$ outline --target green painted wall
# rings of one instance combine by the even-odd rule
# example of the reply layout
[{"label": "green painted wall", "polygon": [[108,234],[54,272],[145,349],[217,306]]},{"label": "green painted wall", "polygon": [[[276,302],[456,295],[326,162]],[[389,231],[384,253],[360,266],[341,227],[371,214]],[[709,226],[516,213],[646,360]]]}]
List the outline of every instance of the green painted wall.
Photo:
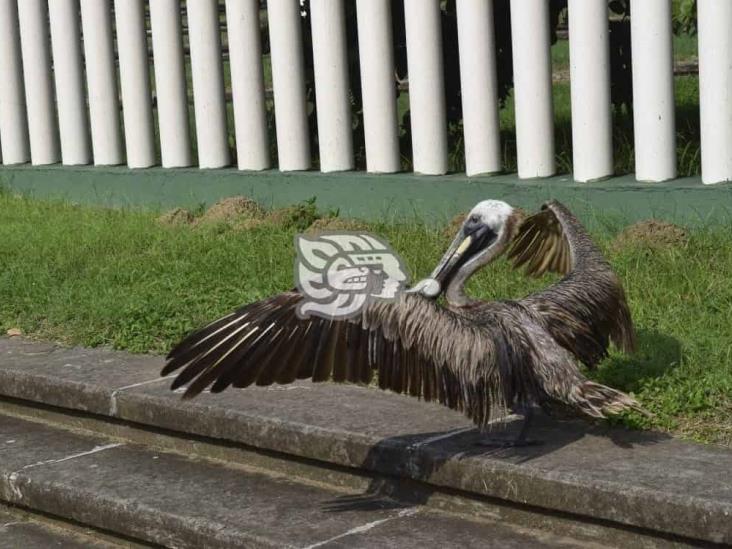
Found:
[{"label": "green painted wall", "polygon": [[247,195],[267,206],[283,206],[316,197],[320,209],[337,208],[342,216],[370,219],[417,216],[440,222],[486,198],[502,199],[514,205],[532,209],[547,199],[554,198],[564,202],[591,225],[598,212],[605,218],[614,216],[627,222],[654,217],[689,225],[700,225],[719,222],[732,222],[732,184],[704,186],[696,177],[663,183],[638,183],[631,177],[614,178],[595,183],[576,183],[568,175],[545,179],[519,180],[514,174],[468,178],[464,175],[426,176],[408,174],[376,175],[357,172],[326,174],[315,172],[244,172],[233,169],[212,170],[155,168],[140,170],[100,167],[63,167],[2,166],[0,170],[0,185],[15,191],[45,198],[61,198],[75,202],[117,207],[141,207],[162,210],[177,206],[190,207],[212,203],[225,196]]}]

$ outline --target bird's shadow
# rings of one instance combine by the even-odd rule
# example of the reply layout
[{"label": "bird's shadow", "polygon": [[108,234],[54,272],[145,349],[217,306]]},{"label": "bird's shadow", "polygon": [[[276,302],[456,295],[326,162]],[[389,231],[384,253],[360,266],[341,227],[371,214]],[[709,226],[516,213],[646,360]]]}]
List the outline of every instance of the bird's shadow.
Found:
[{"label": "bird's shadow", "polygon": [[[326,511],[335,512],[401,508],[426,503],[439,484],[457,486],[450,480],[460,474],[453,468],[445,468],[445,464],[472,458],[495,460],[514,465],[528,464],[536,459],[576,443],[588,436],[600,437],[610,441],[615,447],[626,448],[655,444],[672,437],[663,433],[614,427],[605,422],[591,422],[580,419],[557,419],[539,412],[529,432],[529,439],[539,440],[542,444],[519,447],[500,448],[481,445],[481,441],[494,434],[469,428],[452,431],[401,435],[384,439],[371,448],[361,465],[362,469],[370,472],[374,475],[366,491],[362,494],[338,497],[323,504]],[[599,381],[624,390],[632,390],[646,379],[659,376],[678,365],[681,359],[681,345],[673,338],[651,330],[640,330],[638,334],[638,353],[625,357],[611,357],[593,377]],[[523,419],[514,415],[512,419],[497,427],[500,435],[510,438],[519,432]]]},{"label": "bird's shadow", "polygon": [[[538,413],[528,437],[541,442],[536,445],[502,448],[484,446],[480,442],[496,433],[480,431],[476,429],[402,435],[384,439],[371,448],[360,467],[374,475],[367,489],[362,494],[343,496],[324,502],[323,509],[329,512],[360,511],[403,508],[426,503],[440,484],[452,487],[459,487],[462,474],[458,468],[444,466],[464,460],[475,458],[488,461],[496,461],[519,466],[575,443],[588,435],[606,438],[616,446],[623,448],[654,444],[672,437],[662,433],[613,427],[604,422],[592,423],[580,419],[560,420]],[[506,423],[499,433],[502,437],[511,438],[517,433],[523,420],[519,417]]]},{"label": "bird's shadow", "polygon": [[594,380],[625,392],[637,392],[642,386],[645,381],[657,378],[681,365],[683,353],[682,344],[675,338],[652,329],[641,328],[637,332],[637,350],[630,355],[614,353],[604,361],[599,369],[590,375]]}]

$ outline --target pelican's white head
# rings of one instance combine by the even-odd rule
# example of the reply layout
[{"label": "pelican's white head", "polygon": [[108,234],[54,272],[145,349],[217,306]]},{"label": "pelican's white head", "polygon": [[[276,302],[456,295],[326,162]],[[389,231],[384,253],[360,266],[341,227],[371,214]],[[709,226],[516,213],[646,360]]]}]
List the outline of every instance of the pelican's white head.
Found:
[{"label": "pelican's white head", "polygon": [[488,227],[491,231],[497,235],[505,228],[506,222],[513,214],[514,210],[510,205],[505,202],[497,200],[485,200],[478,203],[469,213],[463,225],[463,233],[468,237],[471,228],[481,225]]},{"label": "pelican's white head", "polygon": [[435,297],[446,289],[448,300],[458,304],[467,301],[462,291],[465,281],[479,268],[499,256],[506,247],[510,237],[507,233],[510,220],[514,217],[515,211],[507,202],[496,200],[484,200],[477,204],[469,213],[452,243],[440,262],[429,278],[416,285],[414,289],[429,297]]}]

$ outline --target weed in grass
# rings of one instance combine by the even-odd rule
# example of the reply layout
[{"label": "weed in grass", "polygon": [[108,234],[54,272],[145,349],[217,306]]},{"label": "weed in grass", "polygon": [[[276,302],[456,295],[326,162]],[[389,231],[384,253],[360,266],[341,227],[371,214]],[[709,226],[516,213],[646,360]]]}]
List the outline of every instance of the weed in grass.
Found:
[{"label": "weed in grass", "polygon": [[[166,352],[183,334],[238,306],[292,287],[293,235],[300,230],[295,224],[240,231],[228,226],[213,230],[159,225],[153,213],[98,209],[0,195],[0,330],[16,329],[35,337],[88,346],[104,345],[136,352]],[[732,290],[732,226],[687,231],[688,244],[649,250],[644,247],[611,245],[619,227],[616,220],[608,220],[593,233],[624,283],[639,335],[639,351],[630,357],[614,352],[590,377],[632,393],[655,415],[651,418],[628,416],[619,419],[624,425],[663,429],[690,438],[732,445]],[[442,253],[448,238],[441,229],[412,220],[408,223],[375,222],[366,227],[385,237],[404,258],[413,280],[430,272]],[[500,260],[477,275],[470,283],[469,292],[484,299],[518,298],[548,285],[554,278],[527,279]]]},{"label": "weed in grass", "polygon": [[165,225],[188,225],[194,222],[195,216],[189,210],[182,208],[176,208],[161,215],[157,218],[158,223]]}]

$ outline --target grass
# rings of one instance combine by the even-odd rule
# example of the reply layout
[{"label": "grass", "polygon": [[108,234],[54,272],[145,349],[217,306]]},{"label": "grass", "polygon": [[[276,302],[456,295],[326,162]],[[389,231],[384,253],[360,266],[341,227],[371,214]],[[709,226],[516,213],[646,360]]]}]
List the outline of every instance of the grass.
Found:
[{"label": "grass", "polygon": [[[696,60],[698,56],[698,42],[696,36],[682,34],[673,36],[673,42],[674,58],[675,62],[683,62]],[[569,40],[557,40],[551,49],[552,61],[553,70],[567,70],[570,64],[569,45]]]},{"label": "grass", "polygon": [[[41,201],[0,193],[0,255],[4,267],[0,275],[0,329],[19,328],[29,336],[88,346],[107,346],[137,352],[163,353],[186,332],[239,305],[291,288],[293,229],[269,227],[239,232],[222,225],[192,228],[159,225],[154,213],[99,209]],[[635,394],[654,415],[652,419],[631,416],[619,419],[626,425],[661,429],[695,440],[732,445],[732,285],[728,284],[732,265],[732,226],[692,230],[689,245],[657,250],[636,243],[617,249],[610,243],[620,227],[610,221],[595,236],[624,281],[639,334],[640,350],[631,357],[613,354],[592,377]],[[440,230],[414,221],[408,224],[372,223],[371,230],[386,237],[403,256],[414,278],[424,276],[434,265],[448,242]],[[548,284],[547,280],[529,280],[512,271],[501,260],[471,281],[470,292],[485,299],[519,297]]]}]

